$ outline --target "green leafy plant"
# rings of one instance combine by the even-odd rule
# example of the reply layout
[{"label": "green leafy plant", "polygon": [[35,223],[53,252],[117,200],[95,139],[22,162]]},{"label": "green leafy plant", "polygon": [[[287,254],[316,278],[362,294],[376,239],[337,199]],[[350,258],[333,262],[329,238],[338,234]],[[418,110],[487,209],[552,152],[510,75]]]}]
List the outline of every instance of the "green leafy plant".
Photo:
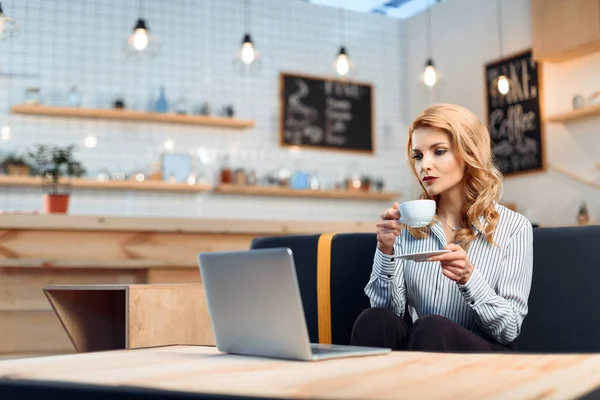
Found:
[{"label": "green leafy plant", "polygon": [[37,144],[32,152],[28,153],[33,165],[33,174],[42,176],[45,186],[51,194],[59,194],[60,190],[69,191],[70,185],[59,180],[63,177],[82,177],[86,172],[81,163],[75,160],[73,155],[74,145],[70,145],[66,147],[53,146],[44,144]]}]

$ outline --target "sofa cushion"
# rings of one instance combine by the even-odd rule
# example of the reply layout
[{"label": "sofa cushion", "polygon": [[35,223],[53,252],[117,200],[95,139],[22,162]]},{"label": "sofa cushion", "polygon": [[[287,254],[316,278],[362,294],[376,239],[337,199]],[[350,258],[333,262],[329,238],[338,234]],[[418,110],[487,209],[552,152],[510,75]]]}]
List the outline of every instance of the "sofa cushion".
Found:
[{"label": "sofa cushion", "polygon": [[533,230],[534,262],[532,287],[529,299],[529,312],[523,323],[522,332],[515,342],[517,349],[524,352],[550,352],[554,353],[573,352],[600,352],[600,226],[584,226],[582,227],[536,228]]}]

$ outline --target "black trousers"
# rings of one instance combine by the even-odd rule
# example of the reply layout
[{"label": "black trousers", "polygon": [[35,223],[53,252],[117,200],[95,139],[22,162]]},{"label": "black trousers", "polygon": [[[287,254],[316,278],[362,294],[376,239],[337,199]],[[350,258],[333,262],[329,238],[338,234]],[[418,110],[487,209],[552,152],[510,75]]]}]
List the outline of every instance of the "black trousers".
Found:
[{"label": "black trousers", "polygon": [[351,338],[351,345],[391,348],[393,350],[405,350],[439,352],[486,352],[515,350],[513,344],[505,346],[497,342],[485,339],[456,323],[442,316],[436,315],[428,315],[421,317],[411,326],[404,320],[388,309],[375,307],[364,310],[357,319],[354,325]]}]

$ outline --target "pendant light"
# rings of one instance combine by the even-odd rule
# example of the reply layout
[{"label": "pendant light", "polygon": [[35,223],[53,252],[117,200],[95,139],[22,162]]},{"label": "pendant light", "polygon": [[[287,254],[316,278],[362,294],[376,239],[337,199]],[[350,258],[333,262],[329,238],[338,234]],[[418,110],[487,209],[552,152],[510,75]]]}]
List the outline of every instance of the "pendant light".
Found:
[{"label": "pendant light", "polygon": [[131,33],[128,38],[127,47],[127,52],[134,54],[151,54],[158,51],[158,45],[155,37],[151,34],[146,21],[143,17],[143,0],[139,0],[139,17],[136,22]]},{"label": "pendant light", "polygon": [[[502,16],[502,12],[500,0],[497,0],[497,6],[498,28],[498,35],[500,56],[503,57],[503,45]],[[510,88],[510,82],[508,78],[503,74],[501,74],[496,81],[497,88],[499,92],[503,95],[507,94]]]},{"label": "pendant light", "polygon": [[9,37],[18,35],[20,33],[20,29],[14,20],[10,17],[4,14],[1,3],[0,4],[0,39],[4,39]]},{"label": "pendant light", "polygon": [[423,81],[426,86],[430,87],[434,86],[437,82],[437,74],[433,60],[432,55],[432,38],[431,15],[432,5],[429,5],[427,13],[427,48],[428,58],[426,62],[423,77]]},{"label": "pendant light", "polygon": [[241,42],[241,46],[236,54],[236,58],[234,62],[234,65],[240,73],[245,73],[256,72],[260,69],[261,61],[259,52],[257,50],[250,33],[250,0],[244,0],[244,34]]},{"label": "pendant light", "polygon": [[343,9],[340,3],[338,18],[338,26],[339,32],[340,48],[338,53],[333,63],[333,70],[341,77],[347,77],[351,72],[352,66],[346,50],[345,43],[345,17]]}]

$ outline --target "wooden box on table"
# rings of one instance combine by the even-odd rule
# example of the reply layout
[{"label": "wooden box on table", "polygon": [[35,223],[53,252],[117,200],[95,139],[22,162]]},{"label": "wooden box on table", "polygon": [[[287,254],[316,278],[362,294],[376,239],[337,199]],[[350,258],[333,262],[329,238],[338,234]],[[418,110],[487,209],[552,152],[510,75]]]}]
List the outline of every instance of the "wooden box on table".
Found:
[{"label": "wooden box on table", "polygon": [[86,352],[161,346],[174,344],[197,345],[214,345],[214,339],[202,284],[162,284],[155,285],[112,284],[108,285],[80,285],[44,286],[43,291],[77,352]]}]

